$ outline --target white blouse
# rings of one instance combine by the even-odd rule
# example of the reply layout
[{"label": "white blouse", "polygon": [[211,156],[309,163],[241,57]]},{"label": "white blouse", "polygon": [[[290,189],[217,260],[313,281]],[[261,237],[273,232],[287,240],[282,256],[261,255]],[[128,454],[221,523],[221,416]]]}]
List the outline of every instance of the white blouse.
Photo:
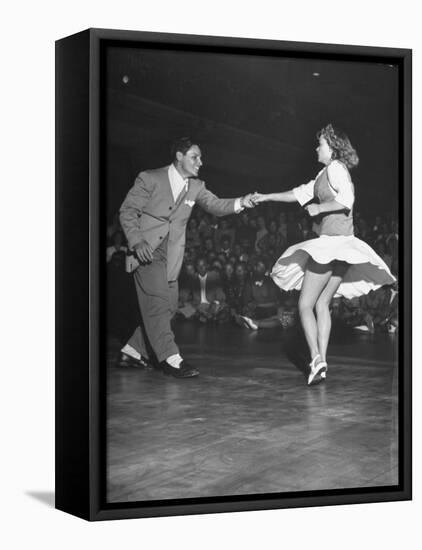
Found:
[{"label": "white blouse", "polygon": [[354,203],[354,187],[349,172],[342,162],[334,160],[328,166],[323,168],[317,175],[315,179],[305,184],[303,184],[293,189],[293,192],[297,201],[302,206],[314,198],[314,190],[315,182],[325,169],[327,173],[329,184],[334,196],[334,200],[348,209],[351,210]]}]

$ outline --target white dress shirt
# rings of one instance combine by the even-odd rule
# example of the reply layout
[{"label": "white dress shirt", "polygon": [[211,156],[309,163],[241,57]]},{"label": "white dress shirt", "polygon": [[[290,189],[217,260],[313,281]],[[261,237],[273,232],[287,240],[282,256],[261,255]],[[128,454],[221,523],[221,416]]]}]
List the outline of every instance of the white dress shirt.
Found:
[{"label": "white dress shirt", "polygon": [[[169,179],[172,193],[175,202],[184,188],[188,191],[189,179],[187,178],[183,178],[172,163],[169,167],[168,172]],[[234,206],[234,212],[237,213],[241,212],[245,207],[241,207],[240,198],[236,198]]]},{"label": "white dress shirt", "polygon": [[297,201],[302,206],[306,203],[314,198],[314,190],[315,182],[325,169],[327,171],[328,181],[332,192],[336,201],[350,210],[353,206],[354,200],[354,187],[348,171],[344,164],[337,160],[333,160],[330,164],[321,170],[317,175],[315,179],[306,184],[293,188],[293,192]]},{"label": "white dress shirt", "polygon": [[183,178],[177,170],[173,163],[169,167],[168,174],[171,188],[173,196],[175,203],[184,187],[187,191],[189,182],[188,178]]}]

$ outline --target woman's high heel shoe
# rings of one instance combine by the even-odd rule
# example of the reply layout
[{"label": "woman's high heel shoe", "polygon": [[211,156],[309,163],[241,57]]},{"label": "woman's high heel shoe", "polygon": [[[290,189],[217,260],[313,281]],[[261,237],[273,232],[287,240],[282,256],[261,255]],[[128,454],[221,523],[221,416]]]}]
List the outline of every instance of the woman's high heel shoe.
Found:
[{"label": "woman's high heel shoe", "polygon": [[308,378],[308,385],[315,385],[321,382],[326,379],[326,374],[328,366],[326,362],[321,360],[320,354],[317,354],[312,360],[309,365],[310,371]]}]

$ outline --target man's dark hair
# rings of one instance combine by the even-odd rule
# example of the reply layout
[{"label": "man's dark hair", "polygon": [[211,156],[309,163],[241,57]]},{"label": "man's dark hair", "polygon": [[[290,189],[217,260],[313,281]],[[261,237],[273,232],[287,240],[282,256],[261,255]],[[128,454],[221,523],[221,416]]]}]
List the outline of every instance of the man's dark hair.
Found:
[{"label": "man's dark hair", "polygon": [[172,145],[171,150],[172,158],[175,159],[177,154],[175,153],[180,152],[184,155],[192,146],[197,145],[199,148],[199,143],[191,138],[189,137],[181,137],[174,141]]}]

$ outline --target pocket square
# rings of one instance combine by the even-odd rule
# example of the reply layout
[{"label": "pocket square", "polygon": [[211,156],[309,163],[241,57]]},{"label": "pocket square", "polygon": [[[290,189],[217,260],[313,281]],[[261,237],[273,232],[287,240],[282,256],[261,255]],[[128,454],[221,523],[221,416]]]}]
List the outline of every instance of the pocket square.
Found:
[{"label": "pocket square", "polygon": [[190,207],[193,207],[195,203],[195,201],[193,200],[187,200],[187,199],[183,202],[186,204]]}]

